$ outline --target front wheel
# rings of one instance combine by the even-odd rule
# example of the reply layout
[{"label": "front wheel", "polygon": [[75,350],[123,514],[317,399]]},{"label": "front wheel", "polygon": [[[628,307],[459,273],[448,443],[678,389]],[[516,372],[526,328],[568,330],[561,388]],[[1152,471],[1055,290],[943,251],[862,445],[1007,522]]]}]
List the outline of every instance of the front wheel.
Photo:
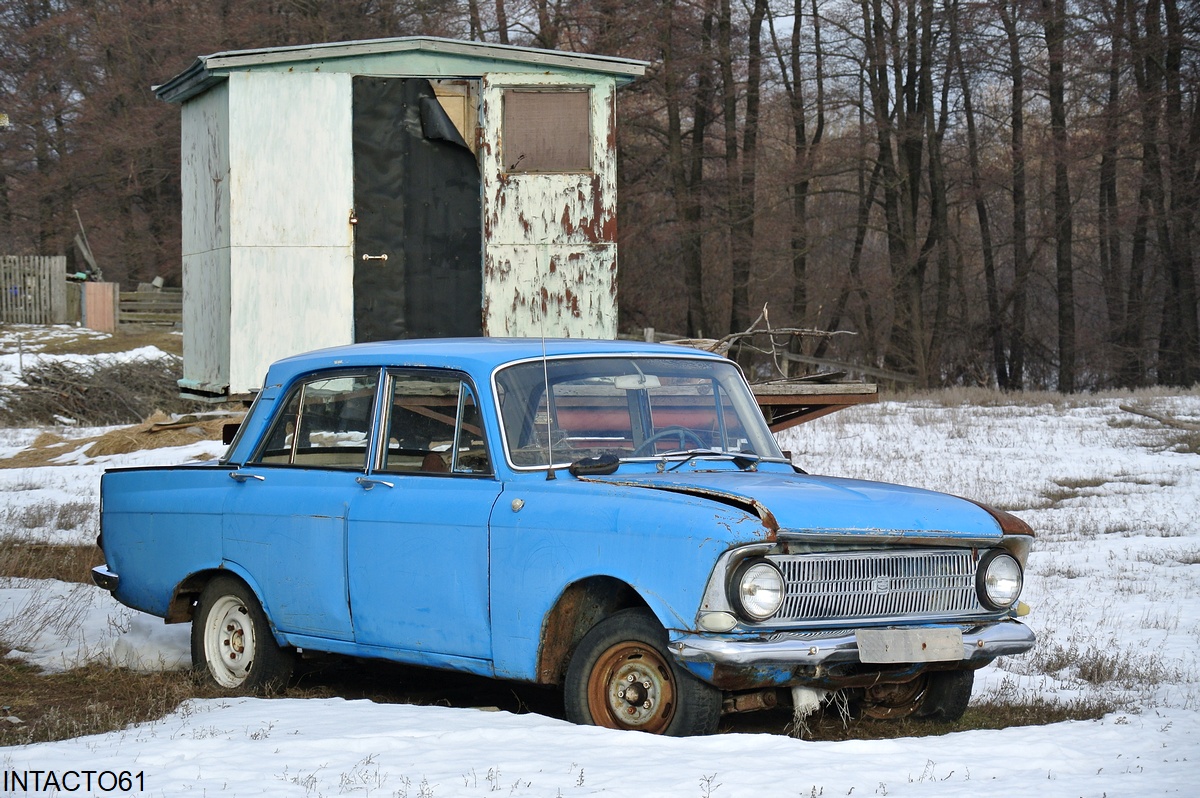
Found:
[{"label": "front wheel", "polygon": [[275,692],[285,687],[293,669],[293,658],[290,651],[278,647],[271,632],[267,618],[257,599],[245,584],[234,578],[222,576],[210,581],[201,594],[194,614],[191,638],[191,655],[194,668],[220,687],[258,693]]},{"label": "front wheel", "polygon": [[921,706],[916,713],[918,717],[944,722],[955,722],[961,719],[967,708],[973,688],[974,670],[967,669],[930,673]]},{"label": "front wheel", "polygon": [[665,631],[652,614],[643,609],[629,609],[616,613],[597,624],[583,637],[571,659],[566,676],[564,699],[567,719],[578,724],[639,731],[674,736],[704,735],[716,731],[721,711],[721,692],[677,667],[666,650],[667,638]]}]

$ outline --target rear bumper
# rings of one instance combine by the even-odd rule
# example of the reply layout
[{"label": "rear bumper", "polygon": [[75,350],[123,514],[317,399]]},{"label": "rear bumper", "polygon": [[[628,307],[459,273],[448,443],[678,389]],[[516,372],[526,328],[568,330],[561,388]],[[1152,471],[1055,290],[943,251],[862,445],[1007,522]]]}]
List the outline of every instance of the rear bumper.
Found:
[{"label": "rear bumper", "polygon": [[92,568],[92,578],[95,584],[103,589],[113,593],[117,590],[119,583],[119,576],[108,570],[107,565],[102,565]]},{"label": "rear bumper", "polygon": [[1023,653],[1033,647],[1036,637],[1030,629],[1017,621],[1011,620],[982,625],[960,627],[962,635],[962,658],[866,665],[861,663],[858,636],[853,630],[818,634],[798,632],[784,632],[758,638],[724,638],[687,634],[670,640],[669,649],[684,668],[705,681],[727,690],[807,685],[834,689],[882,680],[903,680],[923,671],[982,667],[999,656]]}]

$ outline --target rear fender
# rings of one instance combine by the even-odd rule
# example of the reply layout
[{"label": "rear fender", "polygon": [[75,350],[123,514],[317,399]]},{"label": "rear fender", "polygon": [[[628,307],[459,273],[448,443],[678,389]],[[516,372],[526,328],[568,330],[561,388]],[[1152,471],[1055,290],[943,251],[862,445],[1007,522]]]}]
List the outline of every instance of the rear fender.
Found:
[{"label": "rear fender", "polygon": [[271,627],[272,634],[280,646],[287,645],[286,641],[274,624],[270,609],[263,598],[263,593],[254,579],[243,569],[236,564],[227,562],[216,568],[211,568],[193,573],[180,582],[173,592],[165,619],[165,623],[181,623],[193,621],[196,604],[205,587],[215,578],[222,575],[231,575],[243,582],[252,592],[260,603]]}]

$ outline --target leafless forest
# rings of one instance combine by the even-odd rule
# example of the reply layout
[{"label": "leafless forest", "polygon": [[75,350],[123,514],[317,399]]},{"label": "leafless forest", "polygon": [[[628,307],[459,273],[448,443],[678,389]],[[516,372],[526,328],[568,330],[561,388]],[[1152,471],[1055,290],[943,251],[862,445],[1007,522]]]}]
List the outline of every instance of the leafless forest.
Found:
[{"label": "leafless forest", "polygon": [[0,254],[70,254],[81,221],[106,278],[131,283],[161,275],[177,283],[180,269],[179,108],[156,100],[149,88],[187,67],[196,55],[230,49],[407,35],[432,35],[640,58],[651,63],[645,78],[622,90],[619,109],[621,326],[714,337],[748,327],[767,302],[772,325],[850,330],[857,335],[808,341],[805,353],[890,370],[924,385],[971,384],[1074,390],[1200,381],[1196,259],[1200,244],[1200,5],[1184,0],[662,0],[224,0],[6,0],[0,7],[0,129]]}]

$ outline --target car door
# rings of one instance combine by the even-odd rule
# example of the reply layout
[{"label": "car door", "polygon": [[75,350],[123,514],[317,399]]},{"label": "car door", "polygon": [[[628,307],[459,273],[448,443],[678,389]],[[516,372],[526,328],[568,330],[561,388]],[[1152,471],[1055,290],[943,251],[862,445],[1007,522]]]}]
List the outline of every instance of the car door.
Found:
[{"label": "car door", "polygon": [[349,589],[356,643],[419,652],[418,662],[427,654],[483,659],[491,656],[488,549],[488,518],[502,487],[493,475],[474,390],[464,375],[447,371],[417,369],[388,371],[381,415],[381,434],[368,490],[360,491],[349,507],[348,541]]},{"label": "car door", "polygon": [[259,591],[272,621],[282,632],[351,641],[353,636],[346,577],[346,510],[353,498],[365,490],[357,480],[365,476],[380,369],[316,374],[292,388],[254,457],[231,475],[238,483],[224,505],[224,557],[246,571]]}]

